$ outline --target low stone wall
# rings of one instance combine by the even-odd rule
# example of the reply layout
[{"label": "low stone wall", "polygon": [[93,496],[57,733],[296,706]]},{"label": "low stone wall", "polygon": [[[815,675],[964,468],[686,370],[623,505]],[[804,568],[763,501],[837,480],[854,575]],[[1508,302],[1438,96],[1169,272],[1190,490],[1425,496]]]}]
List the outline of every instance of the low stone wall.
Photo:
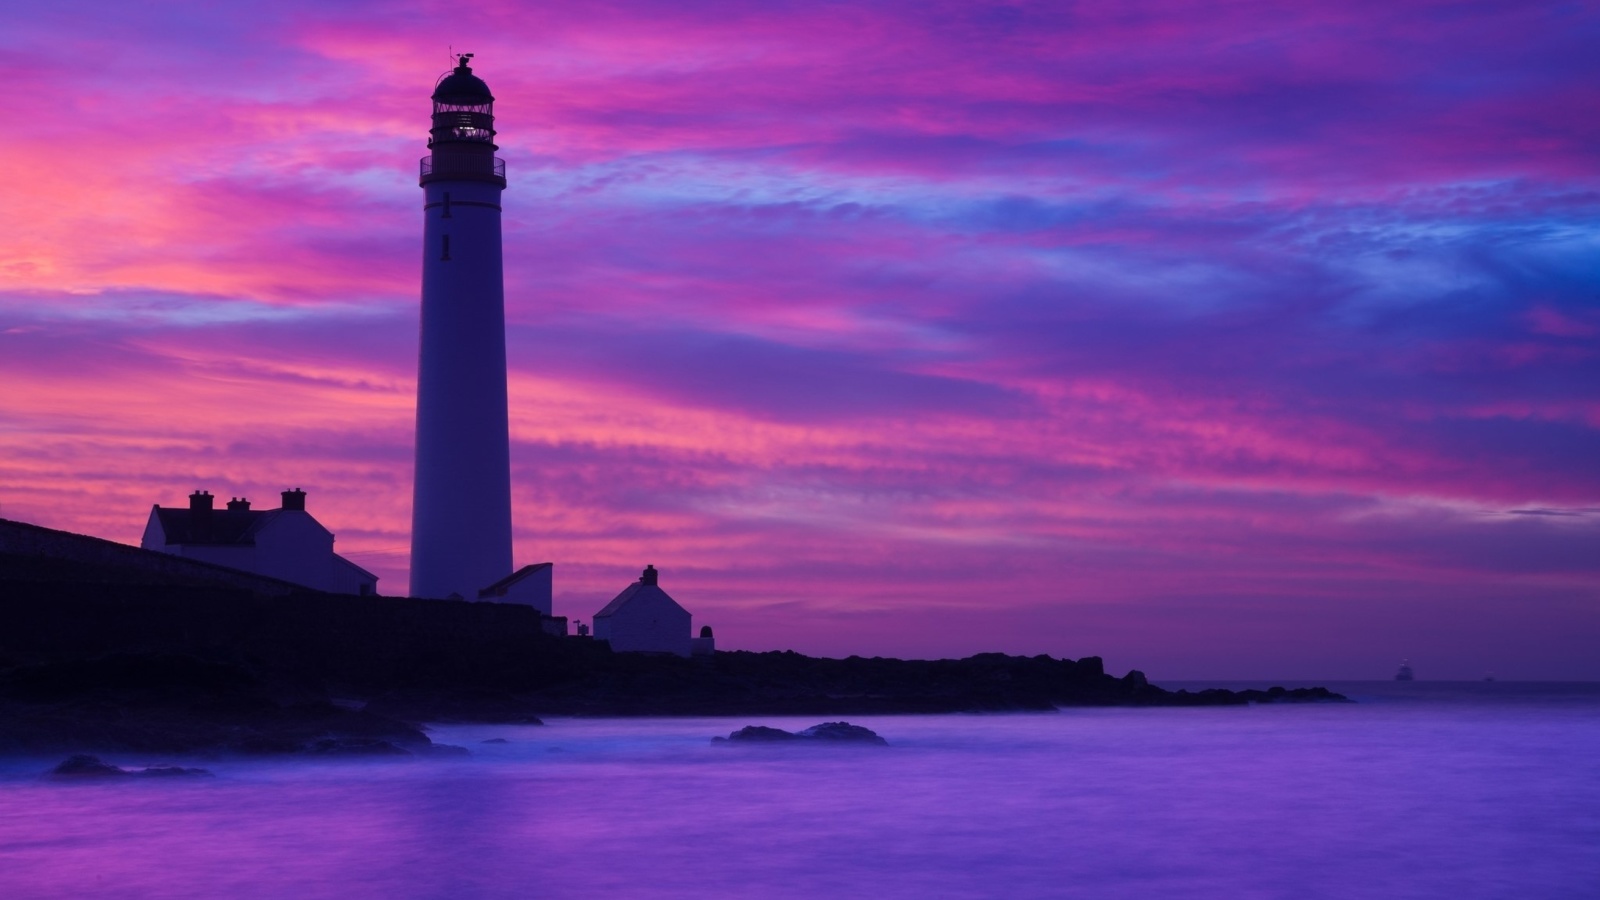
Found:
[{"label": "low stone wall", "polygon": [[149,583],[203,585],[240,589],[270,596],[282,596],[307,590],[300,585],[230,568],[70,532],[61,531],[0,518],[0,578],[57,580],[63,577],[112,579],[125,583]]},{"label": "low stone wall", "polygon": [[536,655],[562,640],[547,635],[537,610],[508,604],[316,594],[266,597],[245,590],[175,585],[0,581],[0,665],[33,663],[117,653],[172,652],[240,662],[267,671],[292,672],[333,685],[365,686],[410,684],[535,686]]},{"label": "low stone wall", "polygon": [[545,618],[533,607],[515,604],[327,594],[282,581],[85,536],[0,519],[0,667],[116,653],[171,652],[237,661],[265,671],[290,673],[332,685],[389,686],[409,684],[533,687],[558,677],[566,620]]}]

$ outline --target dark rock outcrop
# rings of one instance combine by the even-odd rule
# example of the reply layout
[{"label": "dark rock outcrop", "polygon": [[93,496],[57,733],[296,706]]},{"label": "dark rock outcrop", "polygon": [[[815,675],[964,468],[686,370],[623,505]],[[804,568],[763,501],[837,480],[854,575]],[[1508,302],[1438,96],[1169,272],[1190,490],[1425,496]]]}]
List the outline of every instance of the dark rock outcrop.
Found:
[{"label": "dark rock outcrop", "polygon": [[780,729],[764,726],[746,726],[730,734],[727,738],[713,737],[713,743],[740,742],[756,743],[761,742],[784,742],[797,740],[798,736],[794,733]]},{"label": "dark rock outcrop", "polygon": [[78,778],[93,779],[128,776],[129,772],[119,767],[108,764],[93,755],[83,754],[76,754],[63,761],[48,773],[51,778],[72,779]]},{"label": "dark rock outcrop", "polygon": [[885,746],[889,743],[870,729],[845,722],[826,722],[795,732],[764,726],[746,726],[732,733],[727,738],[713,737],[712,744],[738,743],[789,743],[806,742],[829,743],[852,743]]},{"label": "dark rock outcrop", "polygon": [[832,742],[846,742],[874,744],[887,746],[888,742],[870,729],[845,722],[828,722],[812,726],[797,733],[798,738]]},{"label": "dark rock outcrop", "polygon": [[37,753],[90,751],[174,754],[219,754],[351,753],[384,745],[400,753],[428,747],[432,742],[415,726],[370,712],[340,708],[310,688],[259,676],[247,666],[166,654],[119,654],[106,657],[18,667],[0,672],[0,752]]},{"label": "dark rock outcrop", "polygon": [[58,780],[96,780],[110,778],[141,777],[177,777],[212,776],[206,769],[169,766],[148,767],[140,770],[129,770],[103,762],[97,757],[86,754],[76,754],[63,761],[48,773],[47,777]]},{"label": "dark rock outcrop", "polygon": [[1278,685],[1265,691],[1255,690],[1243,690],[1234,693],[1252,703],[1350,702],[1346,697],[1321,687],[1286,689]]}]

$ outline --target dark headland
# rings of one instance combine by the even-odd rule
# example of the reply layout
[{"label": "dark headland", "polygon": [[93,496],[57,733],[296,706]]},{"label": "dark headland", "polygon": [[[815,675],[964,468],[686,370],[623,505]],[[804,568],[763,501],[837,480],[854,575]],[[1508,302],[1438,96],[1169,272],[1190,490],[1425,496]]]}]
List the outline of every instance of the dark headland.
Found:
[{"label": "dark headland", "polygon": [[545,635],[536,610],[516,605],[322,594],[274,580],[69,533],[0,520],[0,754],[69,752],[379,754],[436,751],[419,722],[532,723],[542,716],[742,716],[1047,711],[1070,706],[1201,706],[1345,700],[1324,689],[1174,692],[1149,684],[1138,670],[1112,677],[1095,656],[1076,660],[986,653],[958,660],[826,659],[785,652],[720,651],[704,659],[611,652],[603,642]]}]

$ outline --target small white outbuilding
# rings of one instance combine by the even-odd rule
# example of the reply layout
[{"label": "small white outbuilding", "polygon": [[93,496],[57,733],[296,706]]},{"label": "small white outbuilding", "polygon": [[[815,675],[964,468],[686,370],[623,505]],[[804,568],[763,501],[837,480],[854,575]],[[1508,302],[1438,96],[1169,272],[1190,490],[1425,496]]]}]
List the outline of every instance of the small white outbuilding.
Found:
[{"label": "small white outbuilding", "polygon": [[627,587],[593,617],[593,635],[595,639],[608,641],[613,651],[670,653],[690,657],[693,647],[691,614],[668,595],[658,584],[658,572],[652,564],[644,569],[639,580]]}]

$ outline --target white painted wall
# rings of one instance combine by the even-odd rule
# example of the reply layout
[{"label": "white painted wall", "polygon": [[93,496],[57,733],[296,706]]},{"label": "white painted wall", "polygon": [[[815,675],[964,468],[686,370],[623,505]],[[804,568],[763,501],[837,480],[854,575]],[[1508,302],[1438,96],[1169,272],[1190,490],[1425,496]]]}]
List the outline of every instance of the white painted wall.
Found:
[{"label": "white painted wall", "polygon": [[255,549],[249,546],[219,545],[175,545],[166,547],[146,549],[157,549],[182,557],[260,574],[255,565],[256,559]]},{"label": "white painted wall", "polygon": [[274,518],[255,534],[256,559],[254,572],[325,591],[332,591],[334,582],[333,534],[321,525],[307,512],[300,510],[280,510]]},{"label": "white painted wall", "polygon": [[359,595],[375,595],[377,579],[347,560],[335,554],[332,559],[333,565],[333,573],[330,590],[335,593]]},{"label": "white painted wall", "polygon": [[165,534],[160,525],[158,513],[159,506],[155,505],[152,509],[142,536],[140,545],[142,549],[168,552],[165,543]]}]

